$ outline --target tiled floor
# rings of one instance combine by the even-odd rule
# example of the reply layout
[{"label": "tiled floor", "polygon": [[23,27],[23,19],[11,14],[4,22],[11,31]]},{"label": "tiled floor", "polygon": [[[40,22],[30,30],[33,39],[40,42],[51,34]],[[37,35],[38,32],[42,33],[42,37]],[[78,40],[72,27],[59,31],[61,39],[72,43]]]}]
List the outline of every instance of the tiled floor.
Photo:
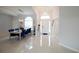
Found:
[{"label": "tiled floor", "polygon": [[[42,41],[41,41],[41,38],[39,36],[28,35],[28,36],[26,36],[27,37],[21,40],[17,40],[17,39],[7,39],[0,42],[0,53],[25,53],[28,52],[28,53],[76,53],[74,51],[71,51],[72,50],[67,49],[59,45],[58,45],[58,41],[57,40],[54,40],[51,38],[51,42],[49,47],[49,41],[48,41],[48,36],[47,35],[44,35],[42,36]],[[41,43],[42,42],[42,43]]]}]

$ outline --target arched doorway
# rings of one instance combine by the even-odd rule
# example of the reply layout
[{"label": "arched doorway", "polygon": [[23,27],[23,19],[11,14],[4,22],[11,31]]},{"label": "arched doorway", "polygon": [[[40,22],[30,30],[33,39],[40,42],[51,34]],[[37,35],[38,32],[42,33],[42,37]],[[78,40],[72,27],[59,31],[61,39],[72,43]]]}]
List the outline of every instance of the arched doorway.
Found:
[{"label": "arched doorway", "polygon": [[41,35],[40,45],[44,44],[43,43],[42,41],[44,41],[42,39],[44,35],[48,38],[47,39],[48,44],[45,44],[49,46],[50,46],[51,42],[50,44],[51,34],[51,20],[50,22],[51,19],[47,12],[44,12],[42,16],[40,18],[40,37]]}]

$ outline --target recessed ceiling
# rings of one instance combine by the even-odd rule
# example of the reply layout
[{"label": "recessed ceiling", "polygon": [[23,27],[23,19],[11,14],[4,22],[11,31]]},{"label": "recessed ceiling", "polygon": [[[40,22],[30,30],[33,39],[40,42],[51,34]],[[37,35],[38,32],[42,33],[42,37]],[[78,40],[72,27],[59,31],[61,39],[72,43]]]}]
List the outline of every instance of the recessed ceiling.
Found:
[{"label": "recessed ceiling", "polygon": [[4,13],[10,15],[16,16],[21,15],[32,15],[34,12],[31,6],[0,6],[0,13]]}]

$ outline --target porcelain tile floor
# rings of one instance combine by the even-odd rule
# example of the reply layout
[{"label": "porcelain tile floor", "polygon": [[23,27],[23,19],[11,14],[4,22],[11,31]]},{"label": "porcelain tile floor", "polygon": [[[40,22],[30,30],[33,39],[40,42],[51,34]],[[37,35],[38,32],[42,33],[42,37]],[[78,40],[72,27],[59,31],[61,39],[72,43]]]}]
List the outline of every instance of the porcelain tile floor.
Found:
[{"label": "porcelain tile floor", "polygon": [[0,53],[75,53],[75,52],[63,47],[58,44],[57,40],[53,40],[51,37],[51,43],[49,47],[48,36],[44,35],[42,37],[42,43],[40,43],[41,41],[41,39],[38,35],[37,37],[32,35],[27,35],[29,36],[25,36],[27,37],[21,40],[13,39],[8,39],[1,41],[0,42]]}]

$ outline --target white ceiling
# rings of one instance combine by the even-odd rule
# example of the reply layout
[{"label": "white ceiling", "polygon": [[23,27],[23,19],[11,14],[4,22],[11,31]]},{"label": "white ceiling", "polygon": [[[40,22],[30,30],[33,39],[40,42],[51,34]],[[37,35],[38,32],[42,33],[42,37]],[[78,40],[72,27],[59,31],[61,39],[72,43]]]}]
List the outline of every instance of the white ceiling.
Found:
[{"label": "white ceiling", "polygon": [[[31,6],[0,6],[0,13],[4,13],[10,15],[16,16],[21,15],[32,15],[34,12]],[[23,11],[22,12],[20,11],[19,10],[19,9]]]}]

